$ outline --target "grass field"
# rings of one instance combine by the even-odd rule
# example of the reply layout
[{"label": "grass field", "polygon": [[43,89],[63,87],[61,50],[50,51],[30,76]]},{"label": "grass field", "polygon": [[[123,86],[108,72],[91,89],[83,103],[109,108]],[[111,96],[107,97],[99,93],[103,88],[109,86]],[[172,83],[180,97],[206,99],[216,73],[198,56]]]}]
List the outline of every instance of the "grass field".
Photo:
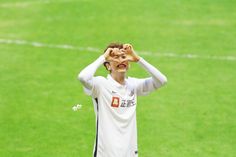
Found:
[{"label": "grass field", "polygon": [[[131,43],[141,56],[161,70],[168,78],[168,85],[148,96],[139,98],[137,113],[139,153],[139,157],[233,157],[236,153],[236,41],[236,2],[232,0],[188,0],[176,1],[154,0],[147,1],[143,0],[114,1],[103,0],[99,1],[83,0],[0,0],[0,153],[0,157],[91,157],[92,153],[95,134],[95,117],[91,99],[83,93],[81,85],[77,79],[77,74],[87,65],[96,59],[110,42],[117,41],[125,43]],[[128,75],[138,77],[147,77],[147,73],[134,63],[133,63]],[[77,112],[73,112],[71,108],[78,103],[82,104],[83,108]],[[107,72],[102,66],[96,74],[105,76]]]}]

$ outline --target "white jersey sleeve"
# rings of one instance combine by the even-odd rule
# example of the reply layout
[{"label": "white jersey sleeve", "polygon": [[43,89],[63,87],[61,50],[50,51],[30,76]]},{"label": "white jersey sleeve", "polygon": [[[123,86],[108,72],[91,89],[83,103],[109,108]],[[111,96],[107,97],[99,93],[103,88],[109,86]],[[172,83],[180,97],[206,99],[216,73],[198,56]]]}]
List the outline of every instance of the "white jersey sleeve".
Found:
[{"label": "white jersey sleeve", "polygon": [[105,58],[102,54],[99,58],[92,63],[86,67],[79,73],[78,78],[83,85],[85,93],[93,97],[97,97],[99,88],[95,87],[97,85],[99,85],[99,79],[100,81],[101,77],[94,77],[94,75],[96,71],[99,67],[99,66],[103,64],[105,60]]},{"label": "white jersey sleeve", "polygon": [[165,75],[164,75],[156,68],[142,58],[139,59],[138,64],[142,66],[151,76],[151,77],[143,79],[136,79],[135,83],[136,85],[136,89],[137,95],[145,95],[159,88],[165,84],[166,82],[167,84],[167,79]]}]

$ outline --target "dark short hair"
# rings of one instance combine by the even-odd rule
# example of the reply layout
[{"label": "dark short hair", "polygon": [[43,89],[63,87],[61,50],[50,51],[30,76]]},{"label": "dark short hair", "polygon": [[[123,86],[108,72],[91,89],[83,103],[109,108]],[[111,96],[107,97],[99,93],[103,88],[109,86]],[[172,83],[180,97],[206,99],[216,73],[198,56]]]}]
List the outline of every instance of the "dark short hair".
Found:
[{"label": "dark short hair", "polygon": [[110,43],[106,48],[104,51],[104,54],[108,48],[115,48],[122,49],[123,48],[123,44],[121,43]]},{"label": "dark short hair", "polygon": [[[106,48],[104,51],[104,54],[108,48],[115,48],[122,49],[123,48],[123,44],[121,43],[110,43]],[[104,62],[103,64],[107,70],[108,70],[106,66],[106,64],[110,63],[108,62]]]}]

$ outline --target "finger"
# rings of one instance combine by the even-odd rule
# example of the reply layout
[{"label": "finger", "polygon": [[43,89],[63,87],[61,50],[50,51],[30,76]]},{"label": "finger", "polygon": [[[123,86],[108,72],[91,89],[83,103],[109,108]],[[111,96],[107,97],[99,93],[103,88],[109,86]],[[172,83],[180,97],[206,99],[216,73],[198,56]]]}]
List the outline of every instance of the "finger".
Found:
[{"label": "finger", "polygon": [[109,48],[109,54],[111,55],[112,54],[114,50],[111,48]]},{"label": "finger", "polygon": [[127,43],[128,44],[124,44],[124,47],[128,48],[133,46],[132,45]]},{"label": "finger", "polygon": [[121,49],[120,50],[120,51],[125,53],[125,49],[123,48]]},{"label": "finger", "polygon": [[125,55],[125,52],[123,51],[118,51],[116,55],[120,56]]},{"label": "finger", "polygon": [[130,45],[131,44],[127,43],[122,46],[126,47]]},{"label": "finger", "polygon": [[121,50],[117,48],[114,48],[114,52],[116,56],[117,55],[120,54]]},{"label": "finger", "polygon": [[111,58],[110,61],[114,62],[118,62],[119,64],[119,59]]},{"label": "finger", "polygon": [[108,48],[105,53],[106,56],[109,56],[113,50],[112,48]]},{"label": "finger", "polygon": [[128,48],[128,44],[124,44],[124,47],[123,45],[124,50],[127,50]]},{"label": "finger", "polygon": [[130,44],[126,44],[124,47],[125,52],[127,53],[131,53],[132,51],[132,46]]},{"label": "finger", "polygon": [[117,53],[117,49],[113,48],[110,54],[111,58],[112,57],[116,56],[118,52]]},{"label": "finger", "polygon": [[113,51],[111,51],[110,54],[111,57],[114,57],[115,56],[115,52]]},{"label": "finger", "polygon": [[132,45],[128,44],[128,49],[131,50],[132,50]]}]

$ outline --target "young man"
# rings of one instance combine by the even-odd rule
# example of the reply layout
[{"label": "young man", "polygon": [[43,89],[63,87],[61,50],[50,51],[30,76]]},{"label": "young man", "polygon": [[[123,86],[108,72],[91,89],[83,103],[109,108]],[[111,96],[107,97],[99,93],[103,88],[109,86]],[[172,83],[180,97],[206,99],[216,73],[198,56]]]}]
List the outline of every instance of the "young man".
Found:
[{"label": "young man", "polygon": [[[82,70],[78,76],[79,79],[83,85],[85,93],[92,96],[96,117],[97,124],[96,125],[96,138],[94,148],[94,157],[138,157],[137,137],[136,114],[137,96],[141,95],[145,95],[164,85],[167,81],[166,77],[157,69],[135,53],[135,52],[130,44],[110,44],[105,51],[105,53],[92,63]],[[140,79],[130,77],[126,77],[126,73],[129,67],[129,62],[136,62],[145,70],[149,73],[151,77]],[[98,67],[103,64],[110,73],[106,78],[101,76],[93,77]]]}]

